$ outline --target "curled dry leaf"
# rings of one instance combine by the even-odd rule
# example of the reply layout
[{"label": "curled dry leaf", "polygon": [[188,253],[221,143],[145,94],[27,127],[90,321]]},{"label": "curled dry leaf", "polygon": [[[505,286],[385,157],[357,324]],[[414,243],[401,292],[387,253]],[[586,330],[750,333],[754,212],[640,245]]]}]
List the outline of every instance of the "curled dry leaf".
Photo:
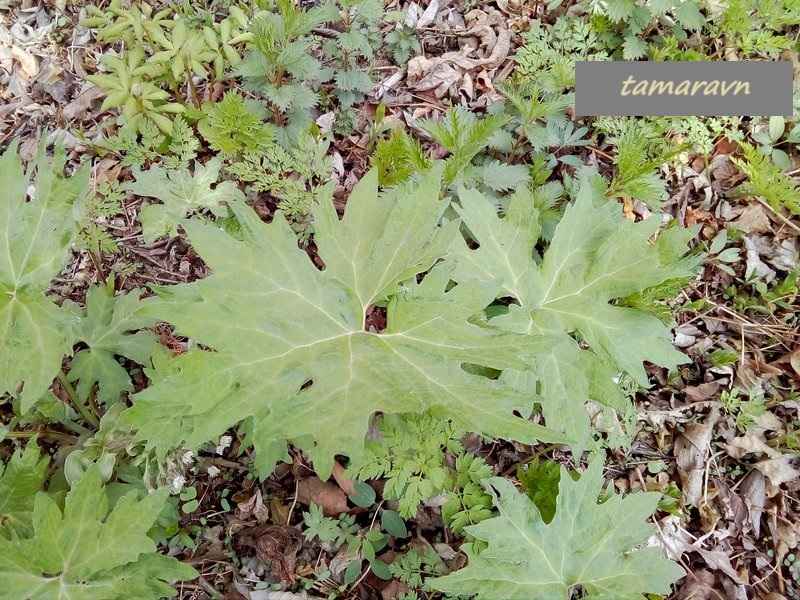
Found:
[{"label": "curled dry leaf", "polygon": [[749,512],[749,520],[753,527],[753,533],[757,538],[760,534],[761,516],[763,514],[766,503],[766,485],[765,476],[759,471],[753,468],[744,479],[739,489],[739,493],[744,500]]},{"label": "curled dry leaf", "polygon": [[694,423],[687,425],[684,432],[676,439],[674,451],[678,467],[678,472],[683,484],[683,491],[688,503],[696,506],[702,497],[705,468],[709,453],[713,430],[720,417],[719,410],[715,406],[702,423]]},{"label": "curled dry leaf", "polygon": [[720,596],[717,591],[716,578],[714,574],[708,570],[700,570],[693,572],[693,576],[688,577],[678,593],[677,600],[719,600]]},{"label": "curled dry leaf", "polygon": [[467,30],[459,33],[463,37],[478,39],[478,46],[468,44],[460,50],[445,53],[437,57],[415,56],[408,62],[408,84],[418,91],[433,91],[437,99],[461,93],[470,96],[469,91],[474,89],[474,79],[480,75],[482,87],[489,87],[485,84],[490,78],[488,71],[495,69],[505,61],[510,51],[511,31],[504,26],[498,12],[488,14],[479,10],[474,10],[467,14],[470,26]]},{"label": "curled dry leaf", "polygon": [[796,479],[800,476],[800,472],[790,464],[791,460],[789,456],[784,455],[777,457],[763,460],[755,464],[754,467],[767,477],[773,485],[778,486],[782,484]]},{"label": "curled dry leaf", "polygon": [[255,548],[258,560],[268,566],[271,573],[279,578],[284,584],[292,584],[296,581],[295,570],[297,554],[302,547],[303,538],[299,529],[293,526],[283,525],[260,525],[255,527],[243,529],[238,538],[238,544]]},{"label": "curled dry leaf", "polygon": [[239,518],[243,520],[247,520],[254,517],[259,524],[265,524],[269,519],[270,515],[270,511],[264,503],[260,489],[256,488],[255,492],[247,501],[238,503],[237,508],[240,512]]},{"label": "curled dry leaf", "polygon": [[353,495],[355,491],[355,481],[344,476],[345,469],[338,461],[334,461],[333,465],[332,474],[340,489],[347,495]]},{"label": "curled dry leaf", "polygon": [[414,26],[416,29],[426,27],[434,23],[439,10],[439,0],[430,0],[428,7],[424,10]]},{"label": "curled dry leaf", "polygon": [[346,494],[336,485],[330,482],[323,482],[316,475],[299,480],[297,484],[297,501],[304,505],[309,505],[313,503],[321,507],[325,515],[332,516],[336,516],[343,512],[349,511]]}]

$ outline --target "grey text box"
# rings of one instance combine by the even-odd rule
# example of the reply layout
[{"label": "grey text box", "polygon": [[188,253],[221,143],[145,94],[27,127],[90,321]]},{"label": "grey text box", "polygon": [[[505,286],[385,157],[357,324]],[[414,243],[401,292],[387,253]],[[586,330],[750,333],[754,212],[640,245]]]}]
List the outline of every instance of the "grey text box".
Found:
[{"label": "grey text box", "polygon": [[667,62],[633,61],[577,61],[576,68],[575,111],[578,116],[792,116],[793,76],[792,62],[748,61]]}]

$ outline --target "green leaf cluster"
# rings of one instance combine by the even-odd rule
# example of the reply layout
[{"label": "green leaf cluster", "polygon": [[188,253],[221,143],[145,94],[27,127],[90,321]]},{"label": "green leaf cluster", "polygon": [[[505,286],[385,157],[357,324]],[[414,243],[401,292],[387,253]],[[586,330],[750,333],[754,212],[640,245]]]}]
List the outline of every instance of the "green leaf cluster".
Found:
[{"label": "green leaf cluster", "polygon": [[212,149],[226,156],[237,158],[265,153],[276,138],[274,126],[266,122],[263,107],[256,102],[249,101],[235,90],[229,90],[219,102],[204,104],[203,109],[206,117],[198,122],[198,130]]},{"label": "green leaf cluster", "polygon": [[723,37],[727,44],[738,49],[745,58],[764,55],[774,57],[782,50],[796,46],[796,39],[791,29],[800,23],[800,3],[796,0],[768,0],[764,3],[753,0],[732,0],[724,5],[718,20],[715,33]]},{"label": "green leaf cluster", "polygon": [[619,197],[636,199],[652,208],[658,207],[668,196],[665,182],[658,173],[658,169],[680,150],[671,147],[660,129],[652,123],[635,118],[622,118],[618,119],[608,119],[596,125],[609,136],[607,141],[615,148],[614,164],[615,170],[608,192],[609,197]]},{"label": "green leaf cluster", "polygon": [[375,85],[366,66],[382,43],[379,33],[379,24],[383,16],[383,3],[379,0],[334,0],[333,6],[338,16],[332,23],[340,31],[337,35],[323,44],[323,53],[330,63],[328,68],[333,78],[333,94],[337,99],[341,107],[346,108],[362,100],[365,94]]},{"label": "green leaf cluster", "polygon": [[707,8],[703,0],[660,0],[643,4],[638,3],[633,0],[611,0],[607,2],[598,0],[584,0],[582,6],[591,16],[590,23],[593,30],[597,33],[600,44],[605,46],[616,60],[637,60],[648,56],[652,60],[699,60],[702,54],[656,58],[652,55],[662,49],[668,40],[685,46],[686,41],[693,32],[701,31],[707,24],[707,19],[703,11]]},{"label": "green leaf cluster", "polygon": [[158,554],[154,542],[146,535],[162,508],[168,493],[166,487],[141,499],[135,491],[124,495],[111,505],[97,466],[90,467],[62,500],[41,490],[46,474],[47,460],[40,457],[34,441],[30,441],[23,454],[15,453],[0,476],[0,551],[3,556],[0,572],[4,597],[11,599],[49,600],[78,598],[112,600],[122,597],[153,599],[176,596],[173,582],[196,578],[198,573],[190,566]]},{"label": "green leaf cluster", "polygon": [[294,138],[295,134],[306,127],[311,119],[311,111],[319,102],[318,94],[310,88],[307,82],[323,80],[323,67],[310,50],[318,38],[312,32],[331,18],[331,9],[326,5],[306,9],[298,7],[290,0],[277,0],[277,12],[261,11],[251,21],[249,31],[251,35],[244,60],[235,68],[235,73],[242,77],[244,87],[264,98],[268,104],[271,119],[274,124],[288,129],[285,138],[279,138],[283,143]]},{"label": "green leaf cluster", "polygon": [[[539,399],[547,426],[572,438],[576,452],[586,448],[594,434],[583,404],[589,399],[625,416],[631,409],[612,379],[623,370],[645,387],[648,379],[641,361],[674,366],[686,360],[672,345],[668,328],[653,316],[638,310],[612,305],[614,301],[670,279],[690,276],[694,266],[680,259],[692,232],[673,228],[660,232],[654,246],[648,241],[658,230],[661,220],[656,216],[635,225],[620,215],[616,205],[597,199],[605,195],[604,181],[597,176],[585,181],[573,205],[568,206],[543,257],[535,250],[540,231],[531,193],[523,188],[511,197],[503,219],[474,191],[463,192],[455,208],[477,249],[462,240],[455,240],[456,269],[452,278],[460,284],[492,278],[502,286],[497,296],[514,299],[511,304],[501,306],[492,313],[489,323],[537,339],[552,339],[548,352],[535,358],[536,369],[525,372],[504,371],[502,379],[529,390]],[[575,342],[575,334],[588,347],[587,351]]]},{"label": "green leaf cluster", "polygon": [[323,514],[322,508],[312,503],[308,512],[303,513],[306,528],[303,534],[306,540],[310,541],[316,538],[323,542],[332,543],[334,550],[344,545],[347,551],[352,557],[344,571],[342,591],[356,580],[361,571],[363,560],[367,560],[371,570],[378,577],[387,581],[391,576],[388,565],[376,557],[377,553],[384,549],[390,537],[378,528],[371,528],[365,531],[361,531],[359,525],[355,523],[355,516],[342,514],[337,518],[328,517]]},{"label": "green leaf cluster", "polygon": [[330,138],[317,136],[305,130],[299,132],[292,145],[287,149],[277,144],[266,146],[259,152],[246,155],[232,163],[226,170],[241,181],[249,183],[250,190],[257,192],[268,192],[278,200],[278,205],[301,241],[306,242],[313,232],[311,212],[314,204],[322,200],[328,191],[328,182],[333,171],[333,162],[327,151],[330,145]]},{"label": "green leaf cluster", "polygon": [[126,185],[127,189],[139,196],[159,199],[162,204],[150,204],[142,208],[139,215],[145,242],[151,243],[163,235],[177,236],[177,226],[191,213],[205,208],[218,217],[227,215],[227,203],[241,201],[245,197],[232,181],[218,182],[222,163],[222,157],[215,157],[203,165],[196,161],[193,173],[187,169],[169,170],[155,164],[146,171],[134,170],[135,181]]},{"label": "green leaf cluster", "polygon": [[114,296],[106,286],[91,286],[86,295],[86,307],[83,311],[76,306],[72,309],[81,314],[81,319],[73,329],[75,340],[87,346],[75,353],[71,360],[67,380],[78,383],[76,391],[80,399],[87,400],[94,385],[98,384],[97,401],[106,404],[118,402],[121,392],[133,392],[133,385],[127,372],[116,357],[124,357],[140,364],[147,364],[155,349],[156,337],[152,332],[139,330],[154,324],[152,319],[140,315],[140,291]]},{"label": "green leaf cluster", "polygon": [[[83,26],[97,29],[98,41],[123,43],[121,54],[106,53],[100,60],[106,72],[87,76],[88,80],[107,91],[102,109],[121,108],[118,124],[127,130],[141,131],[145,123],[152,122],[165,134],[171,134],[173,117],[186,111],[186,100],[180,90],[187,83],[192,101],[197,108],[201,100],[192,78],[222,80],[227,69],[241,62],[240,47],[252,37],[243,30],[249,21],[247,15],[237,6],[230,6],[228,16],[201,27],[193,24],[192,19],[181,18],[169,6],[157,12],[149,3],[140,1],[124,6],[121,0],[112,0],[107,7],[87,6],[87,19],[82,20]],[[170,101],[171,94],[176,101]]]},{"label": "green leaf cluster", "polygon": [[[550,348],[547,335],[537,339],[471,323],[469,319],[494,300],[498,292],[493,278],[448,288],[453,265],[437,265],[419,284],[408,280],[426,271],[448,253],[459,224],[438,225],[449,203],[439,200],[441,173],[433,172],[417,182],[378,195],[375,173],[371,173],[353,190],[344,219],[339,221],[330,195],[314,207],[315,243],[326,270],[320,272],[298,246],[292,232],[280,211],[270,224],[264,224],[249,207],[238,204],[229,206],[242,226],[239,240],[206,223],[184,222],[189,240],[212,271],[212,276],[191,284],[156,289],[162,301],[153,306],[152,316],[173,323],[179,331],[215,352],[198,349],[176,358],[174,370],[136,397],[126,419],[139,430],[138,438],[155,450],[182,445],[195,447],[244,419],[248,424],[247,442],[255,443],[258,471],[266,475],[286,455],[285,439],[306,450],[321,477],[329,475],[333,456],[341,452],[357,460],[362,453],[369,420],[373,413],[424,412],[454,418],[460,426],[492,436],[560,441],[566,438],[511,414],[529,415],[531,407],[515,386],[466,372],[463,362],[498,369],[527,367],[524,357]],[[364,329],[365,313],[372,304],[387,302],[388,330],[375,333]],[[242,272],[247,273],[248,285],[241,285]],[[325,421],[324,430],[314,424]]]}]

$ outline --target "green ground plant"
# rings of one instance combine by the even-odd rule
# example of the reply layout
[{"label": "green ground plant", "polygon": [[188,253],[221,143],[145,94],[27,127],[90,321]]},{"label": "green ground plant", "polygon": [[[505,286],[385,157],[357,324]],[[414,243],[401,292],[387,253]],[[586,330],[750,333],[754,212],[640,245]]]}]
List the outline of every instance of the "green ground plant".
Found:
[{"label": "green ground plant", "polygon": [[322,48],[323,54],[326,58],[326,70],[333,83],[332,93],[338,104],[337,133],[348,134],[353,130],[354,116],[350,107],[364,99],[366,93],[370,91],[374,85],[369,66],[377,50],[384,43],[379,33],[379,24],[384,15],[383,4],[380,0],[334,0],[332,5],[337,14],[337,18],[332,24],[336,29],[338,34],[323,43]]},{"label": "green ground plant", "polygon": [[[173,18],[174,12],[169,6],[158,12],[147,2],[134,2],[126,9],[119,0],[113,0],[105,9],[91,5],[87,7],[87,18],[82,21],[83,26],[97,29],[97,40],[109,43],[122,42],[122,51],[117,56],[107,52],[100,60],[107,72],[88,76],[88,80],[108,92],[102,109],[121,108],[118,124],[126,129],[140,132],[144,122],[153,121],[164,134],[172,134],[172,115],[184,113],[189,105],[199,108],[202,99],[193,79],[221,81],[227,69],[241,62],[241,46],[251,39],[251,34],[243,31],[250,18],[237,6],[229,6],[229,15],[223,19],[210,21],[207,25],[192,22],[192,18]],[[176,101],[167,101],[172,96]]]},{"label": "green ground plant", "polygon": [[271,122],[278,127],[278,141],[285,146],[289,145],[299,131],[305,129],[311,120],[311,111],[319,102],[318,93],[312,90],[306,82],[325,80],[322,65],[309,50],[318,41],[313,31],[333,17],[329,5],[317,6],[306,10],[295,6],[291,0],[278,0],[276,4],[278,12],[263,11],[257,14],[250,23],[250,31],[252,38],[247,45],[247,53],[244,59],[234,70],[236,74],[242,77],[244,88],[266,99]]},{"label": "green ground plant", "polygon": [[732,157],[732,162],[738,166],[748,178],[745,182],[731,192],[733,197],[754,196],[762,196],[773,210],[779,212],[785,208],[792,214],[796,215],[800,214],[800,184],[797,178],[788,175],[777,166],[768,155],[764,153],[756,146],[743,142],[741,146],[743,154],[742,158]]}]

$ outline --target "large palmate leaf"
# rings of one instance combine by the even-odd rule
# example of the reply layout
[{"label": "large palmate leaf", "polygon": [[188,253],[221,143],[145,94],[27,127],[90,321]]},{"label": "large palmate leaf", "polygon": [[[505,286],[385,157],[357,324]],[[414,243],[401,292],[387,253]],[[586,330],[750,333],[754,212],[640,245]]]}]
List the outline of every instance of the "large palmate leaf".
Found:
[{"label": "large palmate leaf", "polygon": [[[543,258],[534,250],[540,234],[534,199],[528,190],[520,190],[511,198],[504,218],[499,218],[492,206],[472,190],[460,193],[460,206],[455,207],[479,247],[473,250],[459,237],[453,242],[457,266],[453,279],[461,283],[498,277],[501,284],[501,295],[515,299],[506,312],[490,320],[499,327],[534,337],[545,335],[560,338],[547,352],[535,358],[540,397],[547,426],[571,436],[582,450],[592,431],[584,405],[589,398],[619,410],[626,410],[626,402],[611,378],[620,371],[626,371],[642,385],[648,385],[643,360],[671,368],[687,359],[672,346],[669,329],[652,315],[636,309],[613,306],[611,302],[671,279],[690,277],[691,266],[680,259],[693,232],[674,228],[661,233],[654,245],[649,242],[661,222],[657,217],[635,224],[622,217],[616,204],[605,200],[600,176],[585,181],[574,203],[568,207]],[[582,350],[569,334],[579,333],[592,351]]]},{"label": "large palmate leaf", "polygon": [[497,477],[486,480],[486,489],[492,494],[499,516],[465,528],[467,533],[488,543],[488,547],[476,554],[470,545],[463,546],[470,560],[466,567],[442,578],[427,580],[430,586],[442,592],[475,596],[477,600],[569,600],[576,586],[582,586],[588,600],[641,600],[644,593],[669,594],[671,584],[685,574],[677,564],[663,558],[658,547],[639,548],[654,532],[655,528],[645,522],[655,509],[660,497],[658,493],[636,493],[624,498],[615,494],[599,505],[598,498],[603,485],[602,460],[596,460],[578,481],[574,481],[562,466],[555,515],[549,524],[544,522],[536,506],[525,494],[518,492],[510,481]]},{"label": "large palmate leaf", "polygon": [[0,537],[10,538],[12,531],[15,535],[24,537],[29,535],[32,531],[32,521],[31,516],[33,499],[37,492],[41,490],[46,478],[48,462],[47,458],[40,457],[35,440],[30,440],[24,452],[17,450],[11,457],[5,467],[0,462]]},{"label": "large palmate leaf", "polygon": [[169,171],[158,165],[151,166],[147,171],[134,170],[135,181],[126,187],[137,195],[159,199],[163,204],[151,204],[144,207],[140,213],[144,239],[146,243],[151,243],[164,234],[177,235],[177,226],[187,214],[205,208],[218,216],[222,216],[227,212],[222,203],[243,199],[243,195],[233,182],[228,181],[217,183],[222,165],[222,158],[216,156],[204,165],[196,161],[193,174],[187,169]]},{"label": "large palmate leaf", "polygon": [[[241,241],[208,224],[187,221],[185,226],[190,242],[214,274],[199,282],[155,289],[163,300],[151,313],[175,325],[178,332],[214,350],[191,352],[177,359],[175,371],[137,396],[126,418],[153,447],[185,443],[193,448],[247,417],[262,473],[269,473],[277,460],[286,457],[285,439],[308,451],[321,478],[329,475],[334,454],[360,455],[373,412],[422,412],[427,410],[487,435],[524,441],[565,439],[512,414],[530,415],[531,402],[504,382],[472,374],[464,366],[526,369],[526,358],[546,351],[550,338],[524,336],[470,323],[467,319],[483,310],[499,292],[493,280],[473,282],[447,290],[451,269],[446,263],[432,270],[418,286],[412,279],[443,257],[457,232],[457,223],[438,225],[448,203],[439,199],[441,172],[429,174],[419,183],[378,195],[376,173],[370,173],[357,185],[349,199],[345,216],[340,222],[330,196],[314,209],[315,241],[325,270],[319,271],[298,244],[285,219],[279,213],[271,224],[264,224],[248,206],[231,206],[242,227]],[[388,326],[384,333],[365,332],[365,315],[372,305],[391,297],[387,311]]]},{"label": "large palmate leaf", "polygon": [[132,382],[126,370],[116,359],[116,355],[126,357],[140,364],[147,364],[155,348],[156,337],[151,331],[134,331],[153,324],[155,320],[141,315],[140,290],[114,297],[105,286],[93,286],[86,292],[86,312],[74,330],[76,341],[85,343],[88,347],[77,352],[71,360],[68,381],[79,381],[76,389],[80,398],[86,399],[93,385],[98,382],[97,400],[103,403],[116,402],[123,391],[133,392]]},{"label": "large palmate leaf", "polygon": [[[57,149],[53,163],[49,165],[43,143],[31,167],[36,169],[35,181],[31,182],[31,173],[25,174],[16,151],[18,140],[0,157],[0,299],[0,393],[16,394],[21,383],[21,409],[24,414],[46,392],[59,368],[64,354],[71,349],[70,325],[76,321],[75,317],[52,302],[45,294],[52,280],[67,263],[69,249],[77,235],[82,202],[88,189],[88,170],[86,166],[69,178],[63,176],[65,160],[63,151]],[[32,183],[35,191],[30,201],[26,200],[27,190]]]},{"label": "large palmate leaf", "polygon": [[0,578],[3,598],[11,600],[117,600],[121,598],[154,599],[175,596],[175,591],[169,583],[196,577],[197,573],[193,568],[174,559],[157,554],[155,544],[145,533],[155,522],[169,492],[166,487],[139,500],[135,491],[120,498],[111,511],[99,470],[93,465],[67,494],[63,510],[47,493],[39,491],[30,507],[33,530],[31,535],[21,535],[9,541],[0,535]]}]

